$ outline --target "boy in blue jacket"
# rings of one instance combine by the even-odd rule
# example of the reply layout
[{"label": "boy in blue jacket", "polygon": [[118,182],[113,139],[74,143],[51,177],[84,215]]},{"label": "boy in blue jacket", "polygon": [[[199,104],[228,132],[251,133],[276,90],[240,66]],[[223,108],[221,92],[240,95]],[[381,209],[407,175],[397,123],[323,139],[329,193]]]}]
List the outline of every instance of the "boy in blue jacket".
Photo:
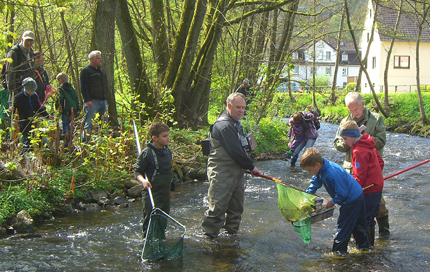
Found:
[{"label": "boy in blue jacket", "polygon": [[323,184],[332,199],[327,202],[326,208],[330,208],[337,204],[341,205],[337,225],[337,232],[334,239],[332,251],[341,256],[347,256],[347,246],[352,232],[353,233],[358,249],[366,250],[371,249],[366,232],[367,225],[366,222],[366,214],[364,196],[362,188],[353,177],[353,176],[340,166],[323,158],[319,151],[314,148],[308,148],[301,158],[300,162],[300,166],[313,175],[311,184],[305,192],[314,194]]}]

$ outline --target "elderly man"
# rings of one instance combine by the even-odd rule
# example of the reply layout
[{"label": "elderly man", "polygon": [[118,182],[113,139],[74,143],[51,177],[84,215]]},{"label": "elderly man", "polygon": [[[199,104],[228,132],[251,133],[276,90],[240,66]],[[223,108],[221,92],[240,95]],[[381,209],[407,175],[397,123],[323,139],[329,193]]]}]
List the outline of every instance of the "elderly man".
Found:
[{"label": "elderly man", "polygon": [[[375,140],[375,147],[382,157],[383,153],[383,149],[386,143],[386,134],[385,125],[382,116],[376,113],[371,112],[365,107],[364,102],[361,96],[358,92],[349,92],[345,98],[345,103],[350,112],[348,116],[341,121],[341,125],[350,120],[356,121],[356,122],[360,128],[361,133],[367,133]],[[383,196],[381,196],[381,204],[378,216],[376,217],[378,223],[380,235],[389,235],[389,226],[388,213]],[[337,150],[346,153],[343,165],[344,168],[352,173],[351,156],[351,148],[345,144],[342,138],[339,134],[339,129],[334,140],[334,145]]]},{"label": "elderly man", "polygon": [[80,87],[84,102],[84,110],[86,114],[84,124],[84,130],[82,136],[82,141],[87,142],[89,141],[89,136],[91,133],[93,125],[93,120],[97,111],[99,113],[100,117],[104,115],[107,107],[107,97],[108,85],[106,73],[101,69],[102,59],[101,52],[96,50],[89,53],[88,57],[89,61],[89,64],[83,68],[80,74]]},{"label": "elderly man", "polygon": [[35,78],[34,65],[32,61],[34,58],[34,54],[32,48],[34,41],[34,33],[31,31],[26,31],[22,34],[20,42],[11,48],[7,55],[7,58],[12,60],[12,62],[7,62],[6,67],[6,79],[7,87],[9,91],[12,96],[10,99],[14,96],[20,93],[22,87],[21,84],[23,80],[28,77]]},{"label": "elderly man", "polygon": [[213,125],[210,132],[210,137],[212,149],[209,155],[208,160],[207,173],[210,184],[208,195],[209,209],[205,212],[203,226],[204,234],[212,238],[216,237],[219,233],[220,229],[224,228],[228,234],[234,234],[238,231],[243,211],[244,193],[244,170],[250,170],[252,174],[261,174],[259,170],[248,156],[243,144],[246,140],[240,120],[244,116],[246,103],[244,94],[239,93],[231,93],[227,99],[227,110],[223,112]]}]

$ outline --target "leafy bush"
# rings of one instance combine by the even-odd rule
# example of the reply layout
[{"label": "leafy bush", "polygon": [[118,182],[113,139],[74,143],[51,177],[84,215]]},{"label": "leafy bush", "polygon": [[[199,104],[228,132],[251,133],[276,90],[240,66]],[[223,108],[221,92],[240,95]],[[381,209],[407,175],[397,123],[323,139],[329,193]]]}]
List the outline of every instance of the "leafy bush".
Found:
[{"label": "leafy bush", "polygon": [[344,89],[347,91],[354,91],[356,87],[356,83],[355,82],[351,82],[347,84]]}]

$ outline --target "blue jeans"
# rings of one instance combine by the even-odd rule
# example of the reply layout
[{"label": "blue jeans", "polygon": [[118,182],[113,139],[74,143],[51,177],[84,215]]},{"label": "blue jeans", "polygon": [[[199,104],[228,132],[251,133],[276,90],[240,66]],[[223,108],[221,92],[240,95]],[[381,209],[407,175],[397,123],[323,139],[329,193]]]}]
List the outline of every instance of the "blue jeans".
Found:
[{"label": "blue jeans", "polygon": [[317,139],[308,139],[303,141],[298,145],[294,151],[293,155],[292,156],[292,161],[296,162],[300,153],[303,148],[305,148],[305,152],[307,148],[311,147],[315,144],[316,140]]},{"label": "blue jeans", "polygon": [[89,108],[85,103],[84,106],[84,110],[86,114],[84,124],[84,130],[82,133],[82,141],[84,142],[88,142],[90,137],[86,135],[86,134],[90,135],[93,127],[93,120],[95,117],[96,113],[99,113],[99,117],[103,116],[105,113],[107,105],[107,100],[101,100],[95,99],[90,101],[92,101],[93,109]]}]

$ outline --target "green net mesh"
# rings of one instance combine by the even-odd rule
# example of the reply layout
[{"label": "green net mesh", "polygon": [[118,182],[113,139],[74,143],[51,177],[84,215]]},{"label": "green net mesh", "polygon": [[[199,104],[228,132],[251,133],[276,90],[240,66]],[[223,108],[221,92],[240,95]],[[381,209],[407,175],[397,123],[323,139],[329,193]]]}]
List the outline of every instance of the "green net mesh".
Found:
[{"label": "green net mesh", "polygon": [[150,261],[160,259],[175,259],[183,257],[183,239],[186,231],[185,227],[160,209],[156,208],[151,214],[142,252],[141,260]]},{"label": "green net mesh", "polygon": [[285,218],[289,221],[293,223],[294,230],[299,233],[305,243],[309,243],[311,238],[311,214],[315,209],[315,204],[314,199],[318,196],[312,195],[307,193],[285,185],[277,183],[278,197],[278,207],[281,212]]},{"label": "green net mesh", "polygon": [[300,221],[310,216],[315,209],[315,205],[314,200],[317,196],[303,192],[294,188],[277,183],[278,197],[278,207],[286,219],[291,222]]},{"label": "green net mesh", "polygon": [[294,228],[294,232],[295,230],[301,236],[304,243],[309,243],[311,240],[311,217],[307,217],[306,219],[300,221],[292,222]]}]

